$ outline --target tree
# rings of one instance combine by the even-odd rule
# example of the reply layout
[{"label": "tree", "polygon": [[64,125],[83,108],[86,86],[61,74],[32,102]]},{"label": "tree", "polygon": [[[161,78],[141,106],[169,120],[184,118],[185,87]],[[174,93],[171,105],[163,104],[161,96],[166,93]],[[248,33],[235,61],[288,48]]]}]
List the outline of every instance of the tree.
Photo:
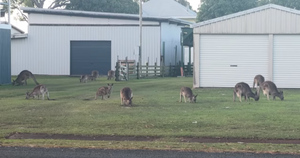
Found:
[{"label": "tree", "polygon": [[257,5],[256,0],[204,0],[200,8],[199,7],[199,11],[197,14],[197,22],[199,22],[215,18],[230,14],[245,10],[256,7]]},{"label": "tree", "polygon": [[[191,9],[192,9],[192,7],[188,1],[186,0],[174,0],[184,6],[190,7],[188,8]],[[143,2],[147,2],[151,0],[142,0]],[[140,0],[133,0],[138,3],[139,3]]]},{"label": "tree", "polygon": [[[45,8],[45,1],[47,0],[11,0],[11,9],[14,11],[12,12],[17,11],[18,16],[19,14],[19,19],[27,21],[28,17],[24,14],[23,13],[20,9],[20,7],[30,7],[41,8]],[[46,8],[50,9],[54,9],[58,8],[63,7],[70,2],[68,1],[70,0],[53,0],[51,4]],[[4,2],[7,2],[9,0],[4,0]]]},{"label": "tree", "polygon": [[272,3],[273,4],[281,5],[286,7],[300,10],[300,0],[203,0],[203,3],[199,9],[199,11],[197,15],[197,22],[199,22],[211,19],[230,14],[249,9],[259,6],[268,4]]},{"label": "tree", "polygon": [[139,11],[139,7],[137,3],[132,0],[68,0],[70,1],[70,3],[66,5],[66,9],[73,10],[95,11],[98,12],[107,12],[122,13],[126,13],[137,14]]},{"label": "tree", "polygon": [[279,5],[284,6],[286,7],[295,9],[300,10],[300,0],[259,0],[258,2],[258,6],[264,5],[266,4],[270,4],[270,3]]}]

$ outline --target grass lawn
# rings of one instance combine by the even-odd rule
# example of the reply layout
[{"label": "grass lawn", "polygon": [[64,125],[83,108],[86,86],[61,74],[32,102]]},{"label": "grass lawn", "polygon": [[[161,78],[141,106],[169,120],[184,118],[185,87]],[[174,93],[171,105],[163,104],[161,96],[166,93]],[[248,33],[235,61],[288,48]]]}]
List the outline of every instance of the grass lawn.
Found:
[{"label": "grass lawn", "polygon": [[[285,100],[280,102],[280,99],[268,101],[266,97],[262,95],[259,101],[255,102],[254,100],[247,102],[232,101],[233,92],[233,88],[204,88],[194,89],[193,93],[198,94],[197,103],[192,104],[179,102],[179,91],[182,86],[192,87],[192,78],[169,78],[147,79],[135,80],[118,82],[112,81],[107,81],[106,78],[98,78],[96,82],[83,83],[79,83],[79,77],[45,76],[36,76],[38,82],[47,86],[50,93],[50,98],[56,100],[25,100],[25,93],[33,89],[35,85],[33,81],[29,78],[27,86],[18,86],[4,85],[0,86],[0,145],[7,142],[14,143],[3,138],[14,132],[25,133],[72,134],[93,136],[102,135],[141,136],[158,136],[169,139],[187,136],[190,137],[210,137],[272,139],[300,139],[300,89],[283,89]],[[119,90],[126,86],[132,87],[133,93],[133,107],[129,108],[120,106]],[[111,98],[103,100],[99,96],[98,100],[93,100],[96,92],[99,87],[107,85],[107,83],[114,83],[113,91]],[[295,152],[299,151],[300,146],[296,145],[298,148]]]}]

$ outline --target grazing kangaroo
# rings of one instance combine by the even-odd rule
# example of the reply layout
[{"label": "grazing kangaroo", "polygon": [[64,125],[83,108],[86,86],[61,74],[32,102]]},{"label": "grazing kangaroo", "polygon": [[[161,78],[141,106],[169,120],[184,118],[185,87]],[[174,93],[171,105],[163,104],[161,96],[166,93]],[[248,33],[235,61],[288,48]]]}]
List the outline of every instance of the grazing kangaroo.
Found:
[{"label": "grazing kangaroo", "polygon": [[93,70],[91,74],[91,77],[92,75],[95,81],[97,77],[98,79],[99,75],[99,71],[95,70]]},{"label": "grazing kangaroo", "polygon": [[132,106],[132,102],[133,96],[132,90],[128,87],[124,87],[124,88],[120,90],[121,105],[130,106]]},{"label": "grazing kangaroo", "polygon": [[81,84],[83,81],[83,83],[87,83],[89,81],[94,81],[95,79],[95,77],[94,76],[86,75],[81,75],[80,80]]},{"label": "grazing kangaroo", "polygon": [[253,88],[254,90],[256,84],[257,88],[256,87],[258,94],[259,92],[262,87],[261,87],[263,82],[265,81],[264,77],[261,75],[256,75],[253,82]]},{"label": "grazing kangaroo", "polygon": [[108,76],[107,80],[111,80],[113,78],[114,80],[115,76],[115,71],[111,70],[109,70],[107,76]]},{"label": "grazing kangaroo", "polygon": [[253,93],[250,87],[247,83],[243,82],[240,82],[236,84],[233,92],[233,101],[235,101],[237,95],[239,98],[240,102],[242,102],[241,97],[244,96],[245,100],[249,100],[250,97],[255,99],[255,101],[258,101],[259,99],[259,93],[255,92],[256,93]]},{"label": "grazing kangaroo", "polygon": [[267,99],[270,100],[269,97],[270,94],[271,96],[272,94],[273,98],[274,101],[276,96],[280,98],[282,100],[284,100],[283,92],[282,91],[278,91],[277,86],[271,81],[266,81],[262,83],[262,88],[264,96],[265,95],[267,95]]},{"label": "grazing kangaroo", "polygon": [[98,96],[102,96],[102,100],[103,100],[105,95],[107,95],[107,99],[108,97],[109,99],[112,91],[113,86],[113,82],[112,84],[108,84],[108,86],[104,86],[99,88],[96,93],[95,97],[95,101],[96,100]]},{"label": "grazing kangaroo", "polygon": [[31,96],[33,99],[36,98],[37,95],[39,100],[39,96],[42,95],[42,99],[44,100],[44,95],[47,94],[48,101],[49,99],[50,101],[49,94],[48,90],[45,85],[37,85],[32,91],[31,93],[27,92],[26,95],[26,99],[29,99]]},{"label": "grazing kangaroo", "polygon": [[37,86],[38,85],[40,84],[37,82],[35,77],[31,72],[27,70],[23,70],[23,72],[22,70],[18,76],[17,76],[16,80],[13,80],[12,85],[18,85],[16,86],[21,85],[25,85],[23,84],[27,85],[27,79],[32,78]]},{"label": "grazing kangaroo", "polygon": [[184,98],[186,104],[186,97],[188,98],[190,103],[195,103],[196,101],[196,99],[197,95],[193,95],[192,90],[188,87],[182,87],[180,90],[180,102],[182,102],[182,95]]}]

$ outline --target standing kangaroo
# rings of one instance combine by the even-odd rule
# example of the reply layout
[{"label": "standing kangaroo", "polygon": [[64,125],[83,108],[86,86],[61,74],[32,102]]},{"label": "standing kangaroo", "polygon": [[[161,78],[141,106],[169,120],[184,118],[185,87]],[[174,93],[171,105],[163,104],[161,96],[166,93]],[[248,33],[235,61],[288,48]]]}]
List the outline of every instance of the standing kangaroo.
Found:
[{"label": "standing kangaroo", "polygon": [[124,87],[124,88],[120,90],[121,105],[130,106],[132,106],[132,102],[133,96],[132,90],[128,87]]},{"label": "standing kangaroo", "polygon": [[186,97],[188,98],[190,103],[195,103],[196,101],[196,99],[197,95],[193,95],[192,90],[188,87],[182,87],[180,90],[180,102],[182,102],[182,95],[184,98],[186,104]]},{"label": "standing kangaroo", "polygon": [[91,75],[94,79],[95,81],[97,77],[98,79],[99,75],[99,71],[95,70],[93,70],[91,74]]},{"label": "standing kangaroo", "polygon": [[12,85],[18,85],[16,86],[21,85],[25,85],[23,84],[27,85],[27,79],[32,78],[37,86],[38,85],[40,84],[37,82],[35,77],[31,72],[27,70],[23,70],[23,72],[22,70],[18,76],[17,76],[16,80],[13,80]]},{"label": "standing kangaroo", "polygon": [[270,100],[269,97],[270,94],[271,96],[272,94],[273,98],[274,101],[276,96],[280,98],[282,100],[284,100],[283,92],[282,91],[278,91],[277,86],[271,81],[266,81],[262,83],[262,88],[264,96],[265,95],[267,95],[267,99]]},{"label": "standing kangaroo", "polygon": [[27,92],[26,95],[26,99],[27,99],[31,98],[29,97],[36,98],[37,95],[39,100],[39,96],[42,95],[42,99],[44,100],[44,95],[47,94],[48,101],[49,99],[50,101],[49,94],[48,90],[45,85],[37,85],[32,91],[31,93]]},{"label": "standing kangaroo", "polygon": [[108,86],[106,86],[100,87],[97,91],[95,96],[95,100],[96,100],[98,96],[102,96],[102,100],[103,100],[105,95],[107,95],[107,98],[109,98],[111,94],[113,86],[113,82],[112,84],[108,84]]},{"label": "standing kangaroo", "polygon": [[259,99],[259,93],[255,92],[256,93],[253,93],[250,87],[247,83],[243,82],[240,82],[236,84],[233,92],[233,101],[235,101],[237,95],[239,98],[240,102],[242,102],[241,97],[244,96],[245,100],[249,100],[250,97],[255,99],[255,101],[258,101]]},{"label": "standing kangaroo", "polygon": [[253,88],[254,90],[256,84],[257,88],[256,87],[258,94],[259,92],[262,87],[261,87],[263,82],[265,81],[264,77],[261,75],[256,75],[253,82]]},{"label": "standing kangaroo", "polygon": [[94,81],[95,79],[95,77],[94,76],[86,75],[81,75],[80,80],[81,84],[83,81],[83,83],[87,83],[89,81]]},{"label": "standing kangaroo", "polygon": [[107,76],[108,76],[107,80],[110,80],[115,78],[115,71],[111,70],[109,70]]}]

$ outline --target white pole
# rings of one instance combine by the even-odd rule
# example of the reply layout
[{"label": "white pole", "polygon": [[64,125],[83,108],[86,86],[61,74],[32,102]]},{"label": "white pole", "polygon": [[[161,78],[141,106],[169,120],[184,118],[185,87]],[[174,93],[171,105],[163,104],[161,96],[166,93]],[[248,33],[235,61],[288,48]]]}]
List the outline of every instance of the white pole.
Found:
[{"label": "white pole", "polygon": [[139,59],[140,69],[141,71],[142,59],[142,0],[140,0],[139,9],[139,29],[140,37],[140,41],[139,46],[140,44],[139,49]]},{"label": "white pole", "polygon": [[8,23],[10,26],[10,15],[11,9],[10,11],[11,8],[10,7],[11,5],[10,0],[8,0]]}]

